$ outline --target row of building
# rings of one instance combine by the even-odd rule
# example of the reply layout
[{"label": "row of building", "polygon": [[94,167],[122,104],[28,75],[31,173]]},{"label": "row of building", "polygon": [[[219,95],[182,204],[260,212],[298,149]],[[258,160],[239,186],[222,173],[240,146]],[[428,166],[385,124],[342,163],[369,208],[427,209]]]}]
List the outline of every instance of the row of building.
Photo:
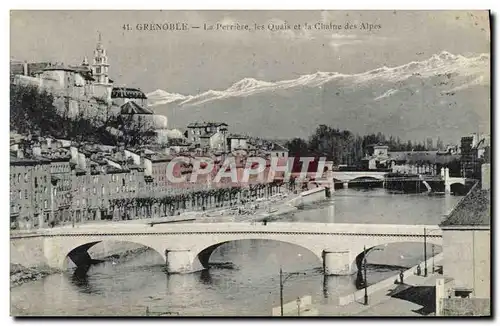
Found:
[{"label": "row of building", "polygon": [[[133,207],[126,211],[121,211],[113,204],[118,200],[141,198],[158,198],[162,196],[172,196],[216,188],[247,186],[261,181],[255,179],[246,184],[241,184],[246,159],[251,154],[268,159],[279,156],[284,165],[289,154],[284,147],[277,145],[267,148],[258,148],[250,143],[242,142],[236,146],[229,136],[227,144],[232,152],[201,150],[199,139],[187,142],[188,146],[149,146],[130,148],[97,144],[76,144],[70,141],[54,139],[49,137],[26,137],[11,133],[10,179],[11,228],[16,229],[25,229],[45,227],[55,225],[106,219],[110,220],[155,217],[179,213],[178,211],[167,212],[156,206],[141,209]],[[167,176],[167,165],[178,156],[188,158],[189,162],[174,164],[173,175],[178,178],[191,173],[196,160],[203,161],[209,159],[217,164],[211,174],[199,176],[195,182],[173,183]],[[238,183],[225,177],[217,184],[211,182],[227,156],[233,156],[237,165]]]},{"label": "row of building", "polygon": [[368,146],[366,155],[362,160],[362,168],[368,170],[386,169],[392,172],[403,173],[417,173],[437,175],[441,166],[448,166],[454,163],[459,162],[456,168],[452,169],[452,173],[456,176],[479,179],[481,174],[481,164],[490,162],[490,136],[476,133],[461,138],[460,145],[448,146],[446,150],[442,151],[389,151],[389,146],[382,144],[375,144]]}]

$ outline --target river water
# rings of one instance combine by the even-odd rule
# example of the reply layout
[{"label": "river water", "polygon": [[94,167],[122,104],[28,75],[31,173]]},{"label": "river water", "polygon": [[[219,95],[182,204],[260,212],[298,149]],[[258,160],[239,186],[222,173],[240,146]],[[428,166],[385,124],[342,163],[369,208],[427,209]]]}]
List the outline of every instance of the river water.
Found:
[{"label": "river water", "polygon": [[[176,315],[238,315],[269,316],[272,308],[279,306],[279,270],[282,266],[284,273],[299,272],[306,274],[289,277],[284,284],[284,301],[289,302],[306,295],[311,295],[320,313],[335,303],[338,296],[356,291],[356,275],[323,277],[322,264],[312,253],[301,247],[275,241],[253,240],[229,242],[217,248],[210,258],[211,269],[205,271],[184,275],[167,275],[160,254],[150,250],[116,263],[108,262],[91,267],[86,276],[78,277],[69,272],[49,276],[42,280],[25,284],[11,289],[11,310],[13,315],[144,315],[147,309],[151,314],[160,312]],[[382,188],[368,190],[342,189],[336,191],[331,199],[284,216],[281,221],[302,223],[307,222],[402,224],[438,224],[445,214],[449,213],[461,197],[451,196],[432,197],[424,194],[391,194]],[[423,260],[423,244],[403,243],[384,246],[368,255],[368,284],[397,275],[402,267],[411,267]],[[428,246],[427,253],[439,253],[441,248]]]}]

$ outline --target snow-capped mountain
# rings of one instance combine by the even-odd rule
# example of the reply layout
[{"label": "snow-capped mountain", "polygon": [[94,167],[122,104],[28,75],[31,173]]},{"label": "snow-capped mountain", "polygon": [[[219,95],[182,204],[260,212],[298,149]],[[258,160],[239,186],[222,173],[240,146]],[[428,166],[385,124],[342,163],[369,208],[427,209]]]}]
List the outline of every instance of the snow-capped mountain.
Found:
[{"label": "snow-capped mountain", "polygon": [[170,93],[159,89],[147,94],[148,100],[150,104],[150,106],[154,106],[166,104],[174,102],[181,102],[189,99],[193,97],[191,96],[186,96],[181,94],[175,93]]},{"label": "snow-capped mountain", "polygon": [[450,131],[450,137],[456,137],[461,133],[469,133],[469,129],[489,127],[489,110],[490,60],[489,54],[470,56],[455,55],[448,52],[442,52],[422,61],[415,61],[395,67],[383,67],[356,74],[345,74],[337,72],[318,72],[301,76],[295,79],[270,82],[246,77],[224,90],[211,90],[195,95],[173,94],[160,90],[148,94],[149,103],[158,111],[168,115],[183,107],[182,113],[169,120],[174,125],[181,128],[191,121],[202,120],[222,120],[237,127],[238,131],[280,137],[290,137],[296,134],[303,136],[309,135],[319,123],[324,123],[362,133],[394,129],[393,134],[402,136],[406,133],[424,137],[430,129],[434,134],[437,129]]},{"label": "snow-capped mountain", "polygon": [[[245,78],[235,83],[224,91],[211,90],[197,95],[184,95],[158,90],[148,94],[148,99],[151,106],[155,106],[175,102],[184,106],[201,104],[206,102],[230,97],[247,96],[261,92],[266,92],[302,86],[316,87],[334,80],[339,80],[356,84],[360,84],[378,80],[396,82],[405,80],[413,76],[418,76],[426,78],[442,74],[458,74],[464,76],[487,73],[489,69],[489,54],[483,54],[469,58],[444,51],[428,59],[420,62],[415,61],[399,66],[390,68],[386,66],[362,73],[348,75],[335,72],[317,72],[313,74],[303,75],[296,79],[273,82],[260,81],[253,78]],[[483,77],[480,81],[485,84],[489,82],[489,75],[487,80]],[[391,96],[388,94],[383,97]]]}]

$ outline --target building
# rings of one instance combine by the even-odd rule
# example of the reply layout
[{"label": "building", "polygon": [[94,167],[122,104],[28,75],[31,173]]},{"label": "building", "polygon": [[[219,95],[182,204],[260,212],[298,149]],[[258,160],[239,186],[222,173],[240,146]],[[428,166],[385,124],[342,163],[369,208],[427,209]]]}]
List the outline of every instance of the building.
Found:
[{"label": "building", "polygon": [[47,157],[50,161],[50,177],[53,191],[52,194],[53,216],[52,220],[54,225],[71,223],[72,218],[71,205],[73,197],[72,188],[72,171],[71,156],[63,152],[58,152]]},{"label": "building", "polygon": [[[107,93],[111,93],[112,88],[112,84],[109,75],[109,67],[108,58],[106,50],[102,44],[102,37],[100,32],[98,42],[96,48],[94,52],[93,64],[91,68],[92,74],[95,79],[95,84],[107,88]],[[87,60],[85,57],[83,64],[85,66],[87,66]]]},{"label": "building", "polygon": [[475,314],[478,306],[482,309],[490,304],[491,268],[491,193],[489,189],[483,189],[478,183],[464,199],[440,225],[443,232],[443,279],[438,280],[436,289],[437,297],[437,313],[442,315],[467,314],[466,310],[471,309],[470,314]]},{"label": "building", "polygon": [[96,116],[104,118],[111,104],[112,82],[108,74],[109,65],[106,51],[102,44],[101,37],[99,34],[99,40],[96,47],[92,66],[89,65],[86,56],[80,65],[74,66],[65,65],[61,63],[36,63],[31,64],[27,63],[23,64],[22,74],[18,66],[11,66],[11,73],[15,73],[12,78],[12,83],[19,85],[31,85],[50,92],[54,97],[54,105],[62,112],[66,113],[70,116],[75,116],[81,114],[88,116]]},{"label": "building", "polygon": [[200,136],[219,132],[225,136],[226,136],[228,128],[228,124],[221,122],[196,122],[190,123],[187,127],[187,133],[186,137],[190,141],[194,143],[199,143],[200,139]]},{"label": "building", "polygon": [[10,224],[11,229],[18,229],[27,230],[44,227],[49,223],[51,213],[51,194],[50,161],[41,158],[39,159],[16,157],[10,156]]},{"label": "building", "polygon": [[[138,101],[145,104],[147,99],[145,94],[139,91],[135,91],[136,94],[129,98],[121,97],[115,97],[115,103],[125,102],[120,107],[120,111],[119,113],[123,121],[131,127],[136,128],[145,133],[151,133],[151,141],[152,141],[158,144],[166,144],[168,141],[167,117],[161,115],[157,115],[151,110],[137,103],[136,100],[140,100],[143,95],[146,100],[144,101]],[[115,95],[118,96],[127,96],[125,95]],[[142,95],[140,95],[136,92],[140,92]],[[132,97],[139,97],[135,99]]]},{"label": "building", "polygon": [[269,153],[271,157],[288,158],[289,151],[288,150],[285,146],[282,145],[277,143],[272,143],[272,144],[269,150]]},{"label": "building", "polygon": [[461,173],[464,177],[480,179],[480,170],[481,164],[489,162],[490,140],[490,135],[482,135],[475,133],[474,134],[468,135],[461,138],[460,148],[461,156]]},{"label": "building", "polygon": [[228,136],[227,135],[227,140],[230,153],[239,150],[247,150],[248,148],[248,144],[247,137],[242,135],[232,134]]},{"label": "building", "polygon": [[386,168],[390,166],[389,159],[388,150],[388,146],[380,144],[375,144],[367,146],[367,154],[362,160],[361,164],[363,169],[368,170],[372,170],[382,168]]},{"label": "building", "polygon": [[112,101],[114,106],[120,107],[126,103],[132,101],[139,105],[140,107],[147,108],[147,96],[141,90],[136,88],[120,87],[113,87],[111,95]]},{"label": "building", "polygon": [[211,132],[200,135],[199,138],[200,147],[203,148],[214,150],[218,150],[223,151],[225,150],[225,146],[226,137],[224,133],[220,131],[219,132],[215,131]]}]

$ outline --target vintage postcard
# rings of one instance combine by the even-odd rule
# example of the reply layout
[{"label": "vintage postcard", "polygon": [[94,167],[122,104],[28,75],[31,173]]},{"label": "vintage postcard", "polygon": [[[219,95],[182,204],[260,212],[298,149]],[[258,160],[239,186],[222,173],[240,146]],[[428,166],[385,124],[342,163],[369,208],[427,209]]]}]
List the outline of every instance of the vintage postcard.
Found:
[{"label": "vintage postcard", "polygon": [[10,303],[11,316],[265,316],[269,317],[352,316],[491,316],[490,70],[490,13],[486,11],[117,11],[12,10],[10,14]]}]

